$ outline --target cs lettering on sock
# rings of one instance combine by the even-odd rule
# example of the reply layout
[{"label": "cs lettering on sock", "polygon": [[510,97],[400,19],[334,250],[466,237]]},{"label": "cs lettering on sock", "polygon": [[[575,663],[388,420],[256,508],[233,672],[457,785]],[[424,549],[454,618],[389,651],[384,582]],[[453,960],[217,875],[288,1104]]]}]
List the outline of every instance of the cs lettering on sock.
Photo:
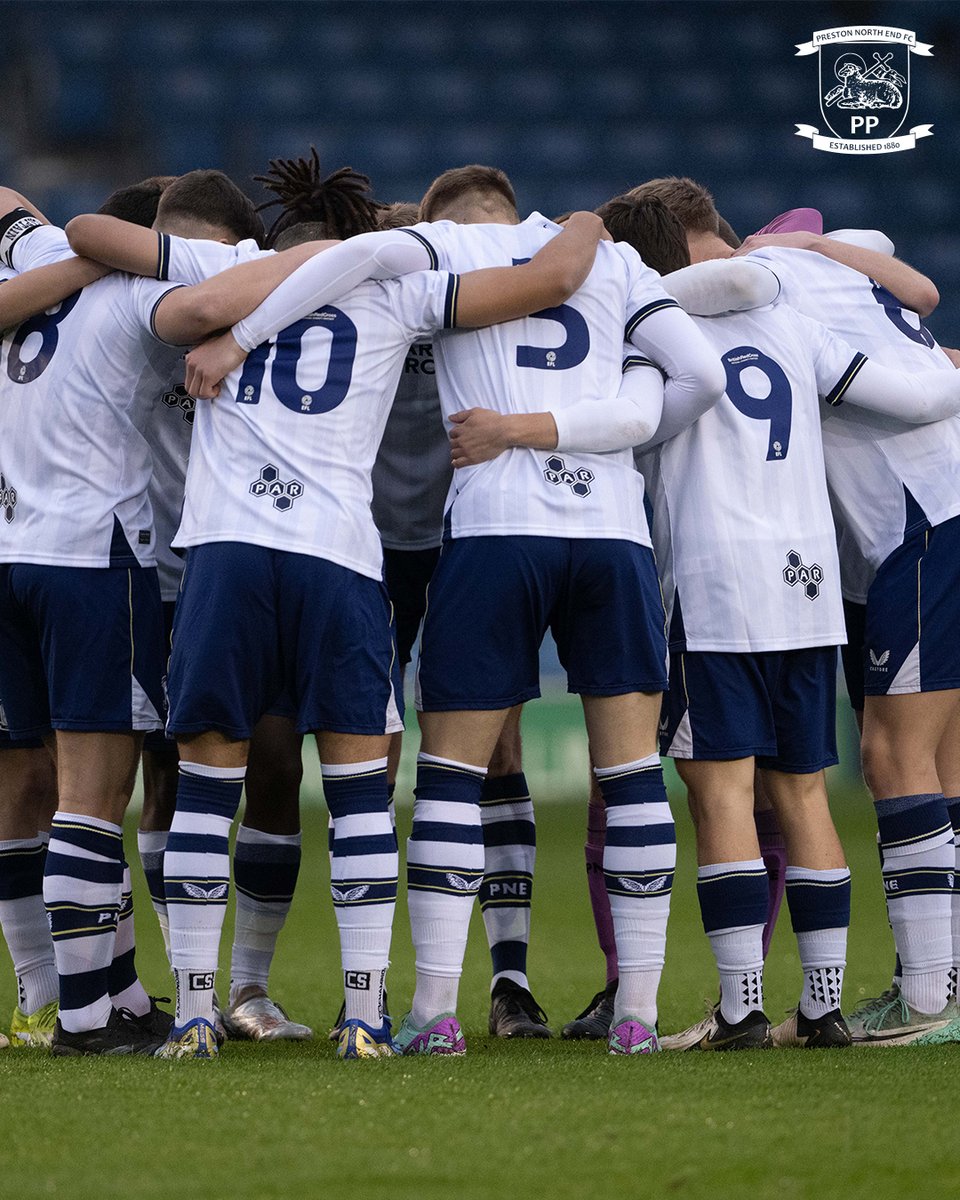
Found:
[{"label": "cs lettering on sock", "polygon": [[346,971],[344,974],[344,980],[345,988],[357,990],[370,990],[371,985],[370,972],[362,971]]},{"label": "cs lettering on sock", "polygon": [[189,990],[193,991],[208,990],[214,990],[215,972],[208,972],[202,973],[198,972],[189,974],[188,981]]}]

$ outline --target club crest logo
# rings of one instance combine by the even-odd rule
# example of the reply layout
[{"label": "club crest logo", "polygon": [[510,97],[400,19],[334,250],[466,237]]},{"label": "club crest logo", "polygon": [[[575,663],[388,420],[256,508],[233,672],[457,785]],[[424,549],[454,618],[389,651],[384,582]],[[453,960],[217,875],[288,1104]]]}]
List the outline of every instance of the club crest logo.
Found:
[{"label": "club crest logo", "polygon": [[882,154],[914,149],[919,139],[933,134],[931,124],[917,125],[901,134],[909,109],[911,61],[913,55],[932,56],[932,46],[917,41],[915,32],[888,26],[851,26],[815,31],[810,42],[798,44],[796,57],[818,54],[820,113],[832,136],[823,135],[815,126],[797,124],[796,135],[810,139],[815,149],[842,154]]}]

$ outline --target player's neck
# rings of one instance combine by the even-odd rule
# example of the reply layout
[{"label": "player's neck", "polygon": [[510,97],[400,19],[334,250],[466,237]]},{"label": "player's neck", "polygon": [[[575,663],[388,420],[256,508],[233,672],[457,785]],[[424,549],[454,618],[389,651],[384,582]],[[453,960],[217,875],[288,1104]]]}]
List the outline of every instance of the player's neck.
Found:
[{"label": "player's neck", "polygon": [[199,239],[219,242],[230,245],[236,244],[237,238],[227,229],[200,219],[175,214],[155,221],[153,228],[159,232],[189,239]]},{"label": "player's neck", "polygon": [[489,223],[511,225],[519,224],[519,217],[515,210],[501,205],[492,205],[488,203],[465,201],[451,204],[431,218],[437,221],[446,220],[461,224],[474,224]]},{"label": "player's neck", "polygon": [[709,260],[732,257],[734,250],[716,234],[706,232],[688,231],[687,235],[691,264]]}]

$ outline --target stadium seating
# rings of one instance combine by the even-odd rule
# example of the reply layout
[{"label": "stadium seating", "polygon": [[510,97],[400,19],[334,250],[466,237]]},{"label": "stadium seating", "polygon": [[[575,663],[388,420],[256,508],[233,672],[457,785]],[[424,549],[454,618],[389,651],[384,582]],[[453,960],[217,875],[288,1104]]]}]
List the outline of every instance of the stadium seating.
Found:
[{"label": "stadium seating", "polygon": [[[915,64],[910,120],[934,122],[936,137],[915,152],[865,161],[818,153],[793,133],[794,122],[818,122],[815,62],[794,57],[794,44],[816,29],[850,22],[849,5],[816,2],[780,8],[751,0],[734,3],[493,3],[290,3],[167,3],[45,4],[43,21],[30,20],[24,3],[24,28],[0,43],[0,66],[26,81],[39,111],[29,127],[6,129],[0,141],[0,165],[8,182],[26,188],[59,220],[133,175],[219,164],[240,181],[264,168],[268,157],[301,152],[313,140],[331,167],[347,161],[370,174],[383,197],[416,198],[434,173],[462,161],[495,161],[513,177],[522,205],[550,212],[590,204],[653,174],[686,173],[707,181],[736,229],[744,234],[774,212],[799,204],[816,204],[832,226],[869,223],[888,230],[903,255],[936,276],[944,298],[932,328],[948,343],[960,321],[960,241],[957,234],[958,201],[944,165],[960,144],[955,4],[932,0],[922,6],[922,39],[943,47]],[[895,3],[876,4],[870,19],[901,25],[905,19]],[[55,179],[50,166],[61,157],[64,178]]]}]

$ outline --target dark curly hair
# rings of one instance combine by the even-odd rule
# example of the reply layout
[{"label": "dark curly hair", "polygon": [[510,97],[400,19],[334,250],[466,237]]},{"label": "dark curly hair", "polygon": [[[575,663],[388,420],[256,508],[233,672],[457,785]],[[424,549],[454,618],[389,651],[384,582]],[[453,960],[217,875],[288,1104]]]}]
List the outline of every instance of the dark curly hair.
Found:
[{"label": "dark curly hair", "polygon": [[298,224],[309,223],[322,226],[326,237],[345,238],[379,229],[378,214],[385,206],[370,195],[371,180],[351,167],[343,167],[322,179],[318,151],[312,146],[309,159],[272,159],[267,173],[253,177],[277,196],[257,207],[259,212],[281,204],[282,210],[267,233],[266,245],[273,248],[280,234]]}]

